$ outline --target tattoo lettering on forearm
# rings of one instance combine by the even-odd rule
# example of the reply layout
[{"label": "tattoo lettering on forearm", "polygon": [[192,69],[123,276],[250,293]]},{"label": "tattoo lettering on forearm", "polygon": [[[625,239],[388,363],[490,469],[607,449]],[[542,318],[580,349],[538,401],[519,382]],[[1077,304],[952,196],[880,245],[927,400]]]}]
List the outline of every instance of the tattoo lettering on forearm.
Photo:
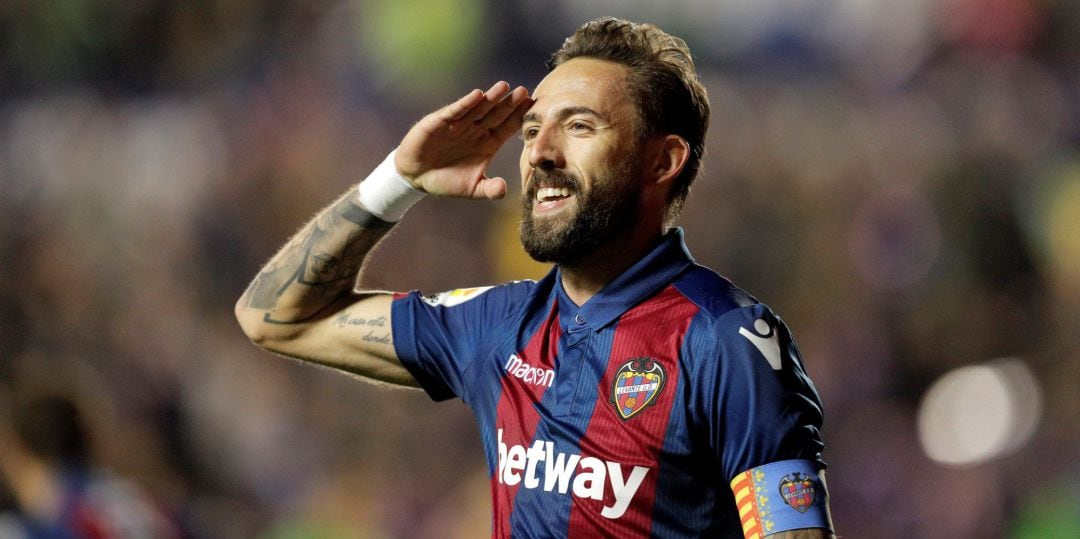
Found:
[{"label": "tattoo lettering on forearm", "polygon": [[[245,293],[247,307],[267,311],[263,320],[272,323],[298,323],[310,318],[333,300],[350,291],[364,259],[377,241],[394,226],[375,217],[346,197],[340,200],[302,230],[264,267]],[[303,303],[291,307],[307,314],[289,319],[279,319],[271,312],[279,307],[287,294],[286,301]]]},{"label": "tattoo lettering on forearm", "polygon": [[392,339],[389,332],[379,332],[375,330],[371,330],[365,334],[362,338],[363,341],[388,345],[392,345]]},{"label": "tattoo lettering on forearm", "polygon": [[385,316],[381,316],[370,319],[355,317],[347,313],[341,313],[335,320],[335,325],[341,328],[360,326],[377,327],[385,327],[387,320]]}]

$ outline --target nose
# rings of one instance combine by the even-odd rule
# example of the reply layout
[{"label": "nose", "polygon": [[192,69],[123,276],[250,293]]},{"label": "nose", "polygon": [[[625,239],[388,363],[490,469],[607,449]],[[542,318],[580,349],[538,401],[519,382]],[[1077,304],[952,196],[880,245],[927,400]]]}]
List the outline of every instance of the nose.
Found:
[{"label": "nose", "polygon": [[549,126],[544,126],[530,143],[528,147],[528,162],[534,168],[549,170],[563,168],[565,164],[562,149],[562,142],[557,129],[553,129]]}]

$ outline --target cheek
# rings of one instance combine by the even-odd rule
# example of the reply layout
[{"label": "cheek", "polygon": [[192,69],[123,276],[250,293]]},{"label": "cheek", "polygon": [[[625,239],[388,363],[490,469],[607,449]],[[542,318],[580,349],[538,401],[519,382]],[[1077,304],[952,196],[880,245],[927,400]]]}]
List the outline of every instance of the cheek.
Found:
[{"label": "cheek", "polygon": [[618,167],[620,163],[628,157],[625,153],[618,151],[610,145],[588,145],[580,148],[573,158],[581,174],[593,178],[604,175],[604,172]]},{"label": "cheek", "polygon": [[520,183],[523,190],[527,184],[529,175],[532,169],[528,157],[527,150],[523,148],[519,158]]}]

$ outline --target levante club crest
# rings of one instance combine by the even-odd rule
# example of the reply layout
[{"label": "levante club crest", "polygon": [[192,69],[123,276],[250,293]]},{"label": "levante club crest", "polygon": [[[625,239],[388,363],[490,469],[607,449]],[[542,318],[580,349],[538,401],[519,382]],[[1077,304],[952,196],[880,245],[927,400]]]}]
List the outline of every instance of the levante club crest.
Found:
[{"label": "levante club crest", "polygon": [[805,513],[810,507],[814,501],[816,490],[814,482],[809,476],[796,472],[790,475],[785,475],[780,482],[779,489],[782,497],[786,503],[801,513]]},{"label": "levante club crest", "polygon": [[660,363],[648,357],[638,357],[628,361],[619,368],[615,375],[612,389],[611,400],[619,416],[624,420],[628,420],[649,406],[655,403],[664,386],[666,379],[666,372]]}]

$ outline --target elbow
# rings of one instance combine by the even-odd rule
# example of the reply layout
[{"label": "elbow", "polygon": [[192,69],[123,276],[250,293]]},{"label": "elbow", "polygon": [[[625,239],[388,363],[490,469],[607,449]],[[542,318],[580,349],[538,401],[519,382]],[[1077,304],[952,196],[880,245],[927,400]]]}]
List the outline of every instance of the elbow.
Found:
[{"label": "elbow", "polygon": [[260,327],[261,323],[256,320],[256,313],[251,309],[242,306],[243,298],[234,306],[234,315],[243,333],[251,340],[257,344],[264,337]]},{"label": "elbow", "polygon": [[[234,307],[234,315],[242,331],[249,340],[258,347],[271,352],[288,355],[287,349],[304,335],[308,325],[300,322],[283,322],[275,320],[278,315],[276,311],[272,317],[266,309],[253,308],[245,304],[242,297]],[[285,313],[291,315],[296,313]]]},{"label": "elbow", "polygon": [[269,324],[265,321],[265,313],[264,311],[247,307],[242,304],[243,298],[234,306],[234,314],[241,330],[250,341],[261,348],[268,349],[273,345],[274,337],[274,333],[271,329]]}]

